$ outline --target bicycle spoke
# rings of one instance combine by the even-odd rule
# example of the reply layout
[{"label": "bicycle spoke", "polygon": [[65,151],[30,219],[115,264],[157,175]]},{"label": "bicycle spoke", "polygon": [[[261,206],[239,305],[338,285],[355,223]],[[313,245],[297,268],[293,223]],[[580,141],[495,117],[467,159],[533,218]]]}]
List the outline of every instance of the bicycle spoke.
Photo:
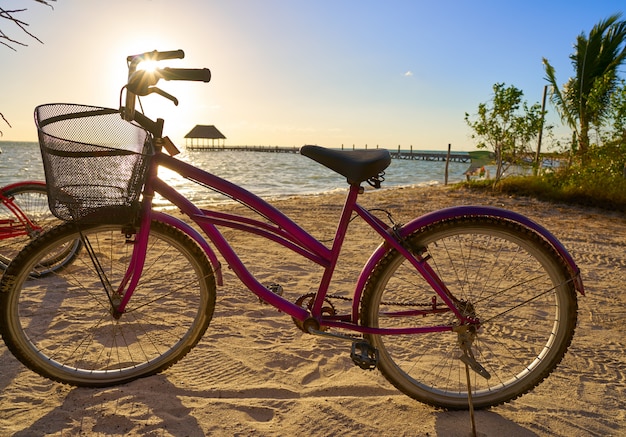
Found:
[{"label": "bicycle spoke", "polygon": [[448,408],[467,408],[468,396],[465,363],[472,369],[473,402],[479,409],[506,402],[530,390],[544,379],[557,366],[571,341],[576,321],[576,303],[573,283],[559,256],[537,235],[512,223],[486,217],[472,218],[467,217],[443,221],[410,236],[410,245],[427,249],[426,261],[444,284],[463,314],[479,321],[478,326],[461,325],[451,312],[430,314],[426,317],[417,317],[405,312],[393,312],[392,303],[429,301],[434,292],[408,261],[395,251],[390,251],[372,274],[362,300],[361,317],[365,325],[383,328],[449,326],[458,334],[434,333],[407,336],[385,335],[366,335],[367,339],[379,350],[381,371],[397,388],[420,401]]},{"label": "bicycle spoke", "polygon": [[10,274],[16,279],[11,291],[0,296],[4,313],[3,334],[15,355],[33,370],[47,377],[74,385],[105,386],[117,384],[161,371],[182,358],[199,340],[209,324],[215,301],[215,279],[206,256],[193,241],[176,229],[154,221],[150,227],[149,248],[154,251],[147,253],[145,276],[140,279],[123,314],[113,312],[107,291],[116,290],[126,273],[133,249],[119,225],[103,226],[88,226],[81,229],[87,250],[81,251],[70,265],[47,276],[33,278],[27,272],[52,247],[78,238],[78,232],[73,225],[62,226],[39,240],[20,256],[24,258]]}]

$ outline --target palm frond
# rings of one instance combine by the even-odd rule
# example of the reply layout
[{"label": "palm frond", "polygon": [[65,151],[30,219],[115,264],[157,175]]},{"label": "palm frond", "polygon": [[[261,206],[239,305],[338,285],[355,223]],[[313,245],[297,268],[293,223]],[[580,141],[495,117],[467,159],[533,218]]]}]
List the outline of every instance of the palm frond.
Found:
[{"label": "palm frond", "polygon": [[[577,126],[577,119],[575,113],[571,110],[571,106],[568,102],[561,90],[557,82],[555,70],[554,68],[546,58],[543,58],[543,64],[546,75],[544,79],[549,83],[550,89],[549,93],[551,102],[555,108],[562,121],[570,127],[575,130]],[[567,84],[563,87],[567,92]]]}]

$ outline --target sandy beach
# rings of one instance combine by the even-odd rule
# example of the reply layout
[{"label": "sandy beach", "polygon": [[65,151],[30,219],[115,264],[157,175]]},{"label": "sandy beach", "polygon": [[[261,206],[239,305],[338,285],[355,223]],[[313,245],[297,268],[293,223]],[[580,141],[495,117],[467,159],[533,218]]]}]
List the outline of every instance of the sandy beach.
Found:
[{"label": "sandy beach", "polygon": [[[0,436],[73,436],[77,435],[180,436],[302,436],[470,436],[468,411],[445,412],[417,402],[398,392],[378,371],[362,371],[351,363],[348,343],[309,335],[298,330],[289,317],[260,302],[225,268],[225,285],[218,289],[218,301],[214,318],[203,340],[182,361],[161,374],[116,387],[100,389],[75,388],[49,381],[24,368],[0,343]],[[478,436],[626,436],[626,340],[622,332],[626,313],[626,294],[621,286],[626,282],[626,220],[622,214],[561,204],[439,187],[371,191],[362,196],[363,205],[388,208],[399,222],[444,207],[465,204],[495,205],[522,213],[546,227],[562,241],[581,268],[587,296],[579,296],[579,321],[573,343],[558,369],[533,391],[505,405],[475,413]],[[279,252],[265,253],[262,240],[227,231],[227,237],[241,248],[244,260],[253,260],[256,253],[264,254],[252,269],[262,280],[279,282],[294,297],[312,291],[319,272]],[[319,239],[330,239],[343,198],[341,194],[281,199],[274,203]],[[347,240],[335,282],[338,292],[349,291],[360,268],[379,240],[357,223]],[[234,209],[238,206],[224,206],[219,209]]]}]

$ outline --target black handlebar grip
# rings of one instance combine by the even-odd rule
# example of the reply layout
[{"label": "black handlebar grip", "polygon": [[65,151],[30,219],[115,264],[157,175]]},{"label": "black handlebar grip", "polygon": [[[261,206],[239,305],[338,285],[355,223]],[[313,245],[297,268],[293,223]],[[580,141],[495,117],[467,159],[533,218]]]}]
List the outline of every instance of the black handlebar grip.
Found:
[{"label": "black handlebar grip", "polygon": [[131,55],[127,57],[127,62],[132,62],[136,64],[143,61],[156,61],[172,59],[183,59],[185,55],[183,50],[165,51],[158,51],[154,50],[156,51],[142,53],[137,55]]},{"label": "black handlebar grip", "polygon": [[170,51],[156,52],[156,60],[178,59],[183,59],[185,55],[183,50],[177,50],[173,51]]},{"label": "black handlebar grip", "polygon": [[207,68],[197,69],[171,68],[167,67],[159,70],[159,71],[163,79],[168,80],[196,81],[207,82],[211,81],[211,71]]}]

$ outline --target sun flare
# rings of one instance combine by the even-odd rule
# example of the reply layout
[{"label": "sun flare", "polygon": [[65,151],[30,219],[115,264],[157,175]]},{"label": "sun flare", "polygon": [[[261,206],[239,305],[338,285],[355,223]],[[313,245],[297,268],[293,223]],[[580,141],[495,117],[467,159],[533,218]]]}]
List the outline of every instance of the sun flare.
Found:
[{"label": "sun flare", "polygon": [[142,61],[137,67],[139,70],[143,70],[149,72],[154,72],[159,66],[157,61],[149,60],[145,60],[147,61]]}]

